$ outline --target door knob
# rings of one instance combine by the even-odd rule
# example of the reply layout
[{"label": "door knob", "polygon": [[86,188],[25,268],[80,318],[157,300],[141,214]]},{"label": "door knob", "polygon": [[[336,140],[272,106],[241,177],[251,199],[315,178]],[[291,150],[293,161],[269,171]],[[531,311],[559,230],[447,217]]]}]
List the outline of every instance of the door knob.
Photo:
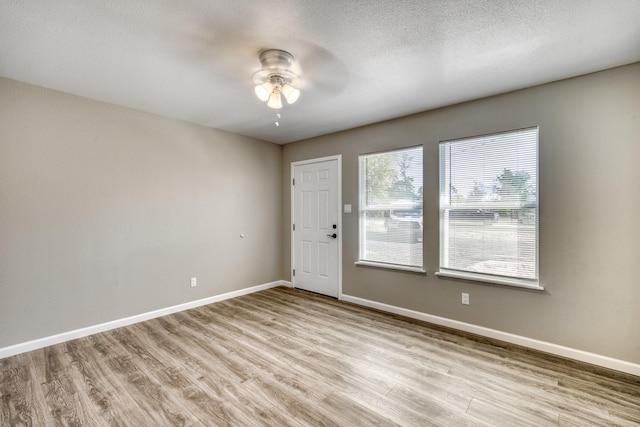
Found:
[{"label": "door knob", "polygon": [[337,239],[337,234],[335,233],[331,234],[327,234],[327,237],[330,237],[335,239],[336,237]]}]

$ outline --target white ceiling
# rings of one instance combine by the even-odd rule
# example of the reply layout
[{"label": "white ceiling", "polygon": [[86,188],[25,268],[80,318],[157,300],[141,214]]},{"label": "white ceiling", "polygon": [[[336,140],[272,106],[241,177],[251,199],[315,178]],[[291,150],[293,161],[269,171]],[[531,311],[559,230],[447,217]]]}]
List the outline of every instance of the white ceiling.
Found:
[{"label": "white ceiling", "polygon": [[[269,1],[247,0],[1,0],[0,5],[0,76],[278,143],[286,143],[465,101],[639,61],[640,57],[640,0],[300,0]],[[255,98],[251,76],[260,69],[258,53],[267,47],[287,50],[297,58],[302,71],[302,94],[297,104],[283,107],[280,127],[274,126],[275,112]]]}]

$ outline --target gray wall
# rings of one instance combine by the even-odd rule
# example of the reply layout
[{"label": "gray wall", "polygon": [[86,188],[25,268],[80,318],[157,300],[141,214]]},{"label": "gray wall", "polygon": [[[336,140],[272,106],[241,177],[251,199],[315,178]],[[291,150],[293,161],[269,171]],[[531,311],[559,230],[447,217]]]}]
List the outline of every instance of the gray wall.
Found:
[{"label": "gray wall", "polygon": [[[632,362],[640,362],[640,146],[640,63],[620,68],[441,109],[361,128],[286,145],[283,151],[283,271],[282,276],[290,279],[290,162],[338,154],[343,156],[343,203],[352,203],[355,213],[343,215],[343,293],[355,296]],[[438,141],[540,125],[540,275],[543,292],[435,277],[439,260],[438,231]],[[426,276],[387,270],[354,266],[358,256],[358,154],[421,144],[425,149],[424,216],[425,225],[424,244]],[[461,306],[460,292],[470,292],[471,306]]]},{"label": "gray wall", "polygon": [[[281,146],[15,82],[0,78],[0,348],[32,340],[280,279],[282,262],[281,197]],[[192,289],[188,280],[195,275],[199,285]]]},{"label": "gray wall", "polygon": [[[0,348],[259,284],[290,277],[290,162],[336,154],[343,154],[343,202],[357,206],[357,158],[358,154],[424,143],[425,150],[425,275],[353,266],[358,254],[357,213],[343,215],[343,293],[633,362],[640,363],[640,279],[634,268],[640,257],[640,63],[608,71],[476,101],[280,147],[276,145],[0,78]],[[546,291],[540,292],[434,277],[438,262],[438,141],[536,125],[540,125],[540,272]],[[471,306],[460,305],[460,292],[471,293]],[[191,276],[198,276],[198,288],[188,287]]]}]

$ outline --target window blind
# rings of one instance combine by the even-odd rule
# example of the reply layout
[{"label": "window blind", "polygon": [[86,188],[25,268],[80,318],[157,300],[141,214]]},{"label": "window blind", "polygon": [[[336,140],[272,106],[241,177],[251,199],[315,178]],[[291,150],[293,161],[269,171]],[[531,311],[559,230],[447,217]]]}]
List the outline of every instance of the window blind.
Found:
[{"label": "window blind", "polygon": [[422,146],[386,152],[362,155],[359,158],[360,200],[359,207],[360,237],[359,248],[359,261],[383,264],[391,266],[422,267],[423,263],[422,241],[423,233],[423,148]]},{"label": "window blind", "polygon": [[443,142],[439,146],[440,160],[440,272],[471,273],[491,282],[490,278],[511,278],[537,284],[538,274],[538,127]]}]

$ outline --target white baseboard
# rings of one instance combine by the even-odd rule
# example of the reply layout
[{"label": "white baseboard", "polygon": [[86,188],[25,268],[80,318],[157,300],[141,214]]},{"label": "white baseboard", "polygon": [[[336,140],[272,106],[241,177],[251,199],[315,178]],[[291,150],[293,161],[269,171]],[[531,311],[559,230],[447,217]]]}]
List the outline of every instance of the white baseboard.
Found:
[{"label": "white baseboard", "polygon": [[572,359],[634,375],[640,376],[640,365],[634,363],[563,346],[488,328],[425,313],[386,304],[349,295],[341,294],[341,300],[351,303],[435,324],[518,345],[544,352]]},{"label": "white baseboard", "polygon": [[255,286],[210,297],[144,313],[80,329],[62,333],[2,348],[0,348],[0,359],[60,343],[133,324],[182,311],[260,291],[279,286],[291,286],[290,282],[282,281],[276,281],[269,283]]}]

